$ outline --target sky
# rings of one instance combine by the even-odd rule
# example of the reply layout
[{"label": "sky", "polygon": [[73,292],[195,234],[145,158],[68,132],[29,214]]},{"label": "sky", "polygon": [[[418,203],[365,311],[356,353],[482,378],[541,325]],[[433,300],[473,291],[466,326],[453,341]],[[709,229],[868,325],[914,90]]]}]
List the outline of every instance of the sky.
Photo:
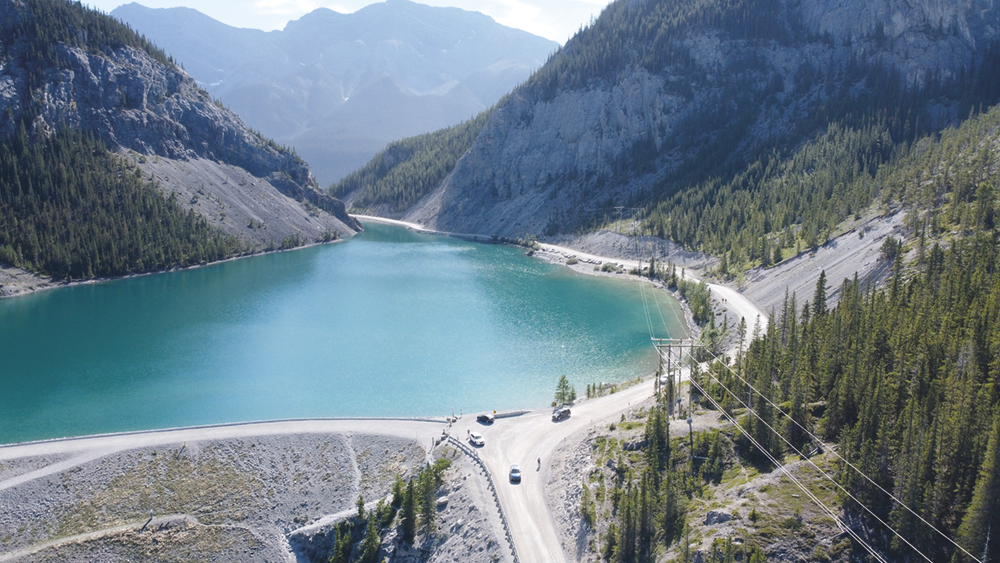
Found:
[{"label": "sky", "polygon": [[[492,17],[498,23],[542,36],[562,44],[600,12],[610,0],[413,0],[430,6],[452,7],[481,12]],[[254,28],[269,31],[284,28],[285,24],[321,7],[328,8],[341,13],[351,13],[367,5],[377,3],[369,0],[139,0],[138,3],[150,8],[191,7],[219,21],[235,27]],[[127,2],[119,0],[84,0],[83,3],[106,13]]]}]

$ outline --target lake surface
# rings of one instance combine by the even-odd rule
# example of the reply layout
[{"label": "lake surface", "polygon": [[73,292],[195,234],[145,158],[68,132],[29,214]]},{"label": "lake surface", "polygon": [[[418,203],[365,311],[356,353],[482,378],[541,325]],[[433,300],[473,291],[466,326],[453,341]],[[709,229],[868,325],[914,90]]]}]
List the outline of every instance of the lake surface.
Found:
[{"label": "lake surface", "polygon": [[520,249],[417,234],[392,226],[367,223],[365,232],[346,242],[248,258],[190,270],[59,289],[0,301],[0,443],[110,432],[241,421],[302,417],[443,415],[544,406],[550,402],[559,376],[565,373],[582,396],[589,382],[621,380],[652,372],[656,363],[646,311],[658,337],[684,335],[678,304],[664,293],[646,288],[646,309],[638,283],[584,275],[525,256]]}]

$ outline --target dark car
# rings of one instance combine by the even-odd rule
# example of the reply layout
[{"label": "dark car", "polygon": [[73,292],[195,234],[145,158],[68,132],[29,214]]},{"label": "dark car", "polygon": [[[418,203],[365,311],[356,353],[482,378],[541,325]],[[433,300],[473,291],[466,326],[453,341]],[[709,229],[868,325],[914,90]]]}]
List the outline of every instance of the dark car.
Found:
[{"label": "dark car", "polygon": [[552,422],[560,421],[569,418],[571,414],[571,411],[569,407],[564,406],[558,408],[553,412],[552,417]]},{"label": "dark car", "polygon": [[510,469],[509,478],[511,482],[515,483],[519,483],[521,480],[521,472],[520,468],[518,464],[513,464]]},{"label": "dark car", "polygon": [[488,424],[493,424],[495,420],[495,415],[488,413],[486,414],[481,414],[477,416],[477,421],[481,423]]}]

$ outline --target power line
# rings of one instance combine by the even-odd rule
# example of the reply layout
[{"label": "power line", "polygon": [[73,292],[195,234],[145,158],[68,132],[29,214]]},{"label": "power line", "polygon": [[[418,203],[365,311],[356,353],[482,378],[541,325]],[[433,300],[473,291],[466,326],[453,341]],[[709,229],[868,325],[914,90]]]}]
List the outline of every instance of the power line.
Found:
[{"label": "power line", "polygon": [[[901,501],[842,456],[793,418],[786,413],[729,366],[726,362],[722,362],[718,357],[712,354],[713,358],[721,364],[750,389],[764,400],[824,448],[849,467],[903,508],[968,556],[978,563],[983,563],[980,559],[974,556],[964,548],[939,529],[925,519],[907,505]],[[893,530],[893,532],[909,545],[909,543]]]},{"label": "power line", "polygon": [[[860,506],[884,526],[891,531],[908,546],[930,563],[934,562],[917,548],[851,493],[842,486],[827,473],[806,456],[787,439],[744,402],[708,370],[706,373],[721,387],[734,398],[773,433],[789,446],[793,451],[807,462],[826,479],[832,483],[841,491]],[[710,397],[706,392],[702,391],[703,396]],[[713,397],[709,399],[717,405]]]},{"label": "power line", "polygon": [[887,563],[885,559],[871,546],[864,540],[831,509],[802,484],[798,479],[765,448],[736,422],[734,418],[721,407],[692,377],[689,381],[695,387],[740,431],[753,445],[792,481],[795,485],[836,522],[856,541],[860,544],[876,559],[882,563]]}]

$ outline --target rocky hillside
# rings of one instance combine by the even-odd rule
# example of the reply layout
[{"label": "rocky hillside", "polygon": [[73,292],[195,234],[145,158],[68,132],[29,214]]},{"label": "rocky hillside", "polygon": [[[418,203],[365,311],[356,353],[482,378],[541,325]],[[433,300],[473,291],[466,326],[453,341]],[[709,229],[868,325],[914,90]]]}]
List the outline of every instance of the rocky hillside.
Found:
[{"label": "rocky hillside", "polygon": [[[222,255],[348,236],[361,228],[345,211],[342,203],[319,190],[308,166],[295,154],[247,128],[235,114],[212,100],[174,61],[117,21],[63,0],[1,0],[0,9],[0,110],[6,117],[0,124],[0,139],[4,139],[4,154],[14,161],[31,157],[40,170],[52,169],[70,153],[52,146],[72,147],[81,143],[94,143],[90,155],[117,154],[126,161],[108,166],[126,168],[116,173],[119,178],[133,175],[141,180],[134,190],[155,189],[168,201],[169,215],[195,210],[205,231],[234,238]],[[38,241],[61,236],[39,221],[36,239],[23,242],[10,233],[4,258],[18,263]],[[77,208],[64,210],[57,221],[79,225],[105,213],[86,209],[95,195],[82,195]],[[7,210],[27,225],[47,212],[24,201]],[[76,193],[84,181],[61,174],[51,180],[51,190]],[[123,271],[148,270],[150,260],[121,261]],[[28,149],[35,146],[52,151],[48,166]],[[27,167],[23,162],[10,168],[11,178]],[[41,263],[32,263],[32,269],[48,271]],[[185,264],[194,253],[180,252]],[[114,246],[130,244],[119,236]],[[57,197],[51,205],[57,207],[65,202]],[[38,177],[24,181],[40,183]],[[216,253],[203,259],[220,258]]]},{"label": "rocky hillside", "polygon": [[238,113],[248,124],[282,143],[292,146],[310,163],[320,181],[327,185],[359,167],[390,141],[454,125],[487,108],[528,77],[559,44],[521,31],[502,26],[483,14],[452,8],[431,7],[402,0],[389,0],[345,15],[321,7],[275,32],[233,28],[189,8],[152,9],[133,3],[116,8],[111,15],[122,20],[174,55],[205,90]]},{"label": "rocky hillside", "polygon": [[[647,231],[717,255],[738,245],[744,262],[760,264],[760,239],[794,248],[796,239],[808,246],[822,242],[834,224],[872,202],[870,192],[846,207],[836,185],[848,185],[861,173],[873,175],[901,146],[967,116],[970,109],[996,101],[993,45],[997,39],[1000,14],[989,2],[804,0],[701,0],[689,2],[615,2],[589,27],[570,40],[542,69],[498,106],[471,147],[433,191],[398,216],[444,230],[508,235],[572,233],[592,229],[616,218],[617,207],[639,208]],[[807,158],[824,163],[823,151],[836,149],[844,164],[841,177],[821,186],[814,177],[808,202],[837,207],[802,234],[805,208],[780,191],[785,182],[766,188],[762,180],[794,162],[801,149],[821,146]],[[696,238],[733,224],[747,232],[720,243]],[[388,214],[396,204],[393,199],[375,200],[366,207]],[[336,191],[346,198],[370,201],[370,187],[360,187],[357,195]]]}]

